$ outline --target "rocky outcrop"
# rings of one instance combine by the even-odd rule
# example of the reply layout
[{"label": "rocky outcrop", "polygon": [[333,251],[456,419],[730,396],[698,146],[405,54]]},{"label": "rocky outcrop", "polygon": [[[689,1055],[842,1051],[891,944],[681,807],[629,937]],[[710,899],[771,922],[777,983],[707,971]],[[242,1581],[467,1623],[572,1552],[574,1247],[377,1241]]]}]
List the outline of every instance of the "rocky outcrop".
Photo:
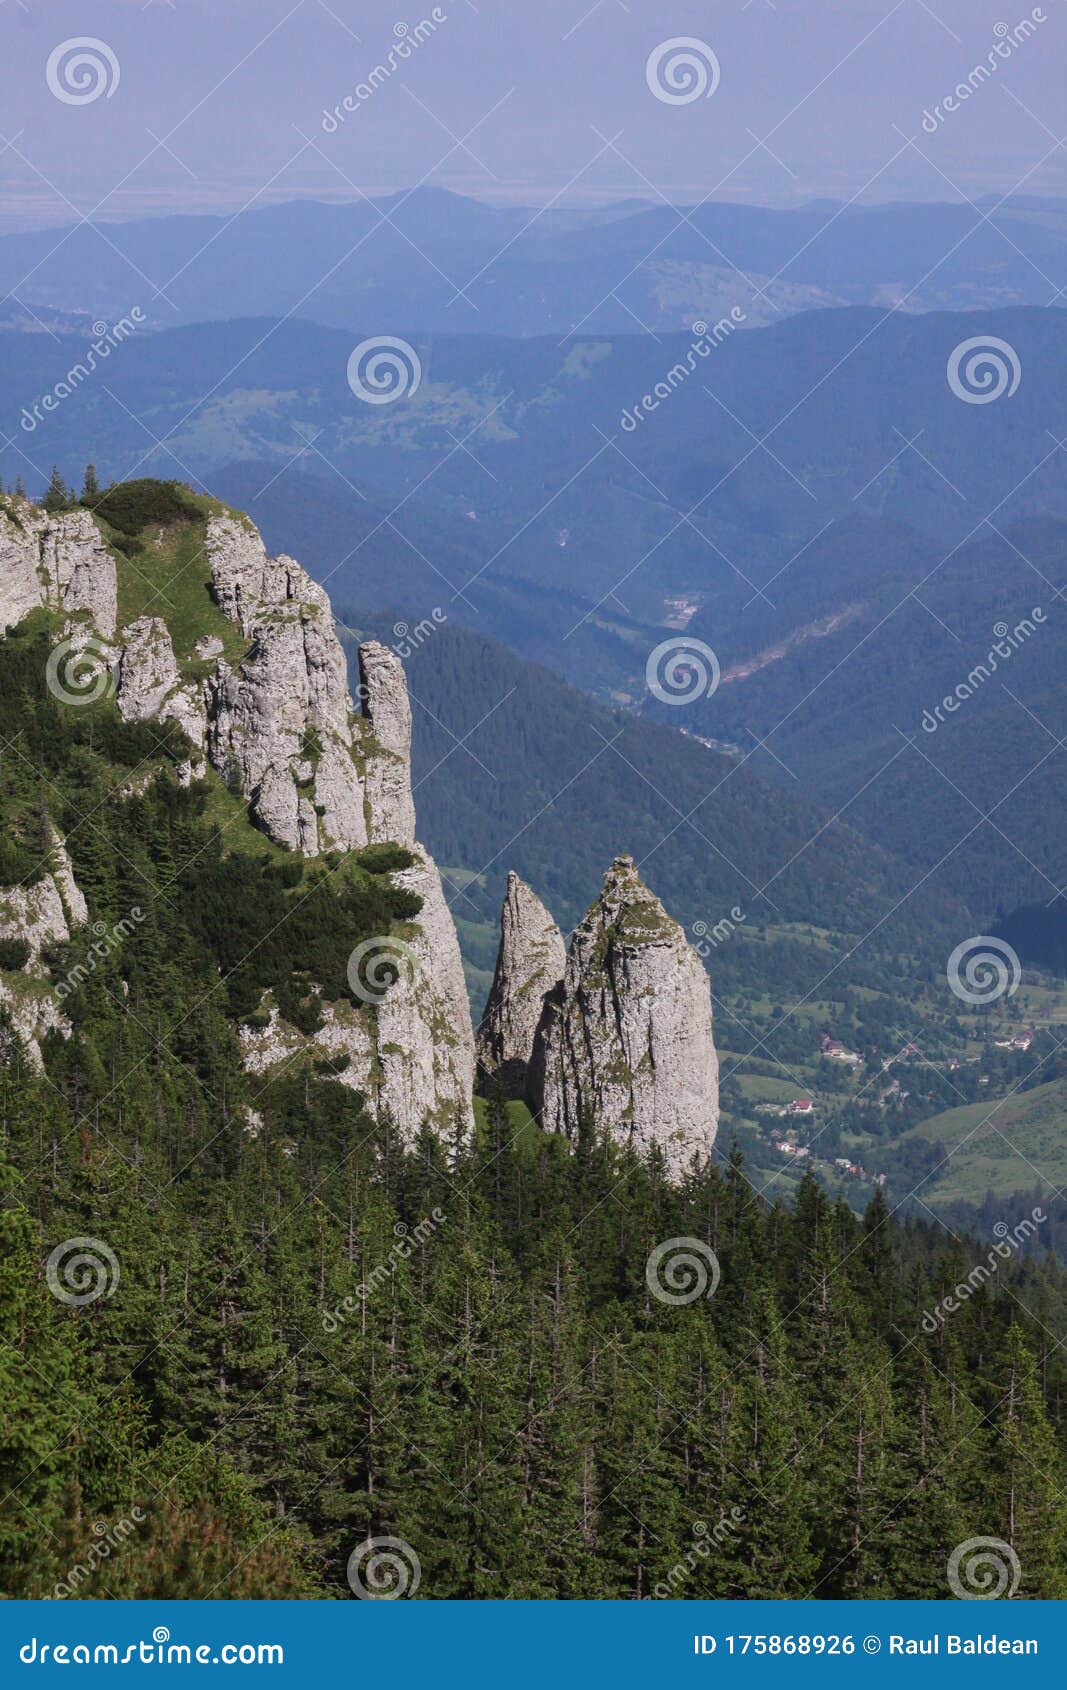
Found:
[{"label": "rocky outcrop", "polygon": [[694,1160],[707,1160],[718,1123],[718,1065],[713,1040],[710,982],[682,930],[642,882],[630,856],[614,860],[598,898],[572,937],[563,981],[547,999],[534,1042],[529,1085],[529,1101],[544,1128],[576,1137],[581,1125],[590,1124],[643,1153],[658,1145],[672,1177],[683,1176]]},{"label": "rocky outcrop", "polygon": [[229,516],[209,520],[206,541],[216,601],[251,643],[247,654],[235,668],[220,660],[206,687],[209,756],[224,778],[235,780],[248,800],[254,821],[273,839],[307,855],[364,847],[369,839],[362,786],[352,755],[352,711],[344,655],[335,634],[327,596],[295,561],[286,557],[268,558],[261,539],[252,526]]},{"label": "rocky outcrop", "polygon": [[89,511],[79,509],[50,516],[44,513],[37,529],[40,551],[40,570],[44,583],[45,601],[69,615],[85,618],[106,641],[115,635],[117,616],[117,583],[116,566]]},{"label": "rocky outcrop", "polygon": [[91,624],[99,636],[109,641],[115,634],[117,615],[117,568],[89,511],[80,509],[51,515],[22,499],[0,503],[0,632],[16,625],[32,610],[43,605],[65,614],[71,623],[77,620]]},{"label": "rocky outcrop", "polygon": [[[51,517],[24,501],[0,501],[0,633],[42,604],[65,614],[78,643],[92,636],[114,660],[116,706],[127,722],[177,721],[201,757],[182,771],[186,777],[205,773],[207,762],[246,799],[252,819],[271,839],[309,857],[393,841],[411,851],[412,865],[395,873],[395,884],[417,894],[423,906],[400,942],[408,962],[387,992],[360,1003],[322,1001],[322,1028],[309,1039],[284,1023],[270,1004],[267,1028],[246,1028],[242,1036],[248,1065],[262,1073],[311,1044],[318,1054],[349,1058],[343,1074],[410,1143],[424,1123],[465,1135],[473,1131],[474,1042],[457,936],[434,862],[416,842],[410,767],[411,713],[403,669],[393,652],[372,641],[360,647],[360,709],[355,709],[327,595],[291,557],[268,557],[260,535],[246,519],[220,511],[206,517],[204,539],[212,597],[237,632],[233,639],[205,633],[189,652],[176,653],[165,618],[146,614],[117,630],[117,567],[91,515],[83,509]],[[57,879],[39,883],[11,913],[12,928],[61,937],[62,900]]]},{"label": "rocky outcrop", "polygon": [[116,703],[126,721],[175,720],[196,748],[203,750],[206,734],[206,713],[203,699],[195,685],[183,685],[170,636],[164,621],[159,618],[145,617],[121,629],[121,646],[117,672]]},{"label": "rocky outcrop", "polygon": [[509,873],[501,915],[501,935],[493,982],[477,1038],[477,1057],[483,1077],[497,1080],[512,1099],[525,1097],[528,1085],[528,1069],[546,996],[562,981],[566,963],[566,949],[561,932],[542,902],[515,872]]},{"label": "rocky outcrop", "polygon": [[9,505],[5,501],[0,504],[0,632],[15,626],[33,610],[43,604],[43,583],[38,574],[38,549],[34,538],[23,519],[21,506]]},{"label": "rocky outcrop", "polygon": [[257,823],[275,839],[309,855],[392,841],[413,851],[414,864],[394,875],[394,884],[419,895],[423,906],[403,944],[405,961],[387,992],[360,1006],[323,1005],[323,1027],[307,1040],[273,1016],[267,1029],[245,1034],[246,1057],[260,1070],[308,1043],[320,1054],[349,1058],[339,1079],[364,1093],[379,1114],[388,1116],[409,1143],[423,1124],[468,1134],[473,1130],[474,1043],[458,941],[435,864],[416,842],[410,766],[411,712],[403,668],[395,654],[375,641],[359,646],[360,711],[356,713],[348,692],[346,668],[326,595],[291,558],[269,559],[255,530],[231,517],[211,520],[207,539],[215,600],[252,643],[246,656],[233,669],[220,661],[208,689],[208,754],[222,773],[237,777]]},{"label": "rocky outcrop", "polygon": [[396,985],[387,992],[377,1008],[377,1059],[381,1074],[377,1103],[402,1129],[406,1122],[425,1120],[442,1132],[458,1129],[463,1137],[473,1130],[474,1040],[458,938],[435,863],[419,845],[411,846],[416,863],[394,876],[394,883],[422,898],[422,907],[414,922],[409,944],[411,966],[400,968]]},{"label": "rocky outcrop", "polygon": [[361,743],[371,842],[392,840],[407,844],[415,840],[415,816],[410,777],[411,709],[402,664],[393,652],[377,642],[366,642],[359,647],[360,699],[363,715],[363,734]]},{"label": "rocky outcrop", "polygon": [[24,966],[0,978],[0,1002],[35,1068],[44,1067],[39,1041],[51,1030],[69,1037],[70,1027],[48,982],[48,971],[41,954],[48,946],[69,941],[73,930],[89,919],[85,900],[75,881],[65,843],[53,835],[46,872],[31,885],[0,890],[0,939],[22,941],[28,953]]},{"label": "rocky outcrop", "polygon": [[29,948],[30,964],[38,962],[42,950],[50,944],[69,941],[72,927],[83,925],[88,915],[84,898],[74,879],[72,867],[63,841],[54,836],[45,874],[29,886],[0,889],[0,939],[22,939]]}]

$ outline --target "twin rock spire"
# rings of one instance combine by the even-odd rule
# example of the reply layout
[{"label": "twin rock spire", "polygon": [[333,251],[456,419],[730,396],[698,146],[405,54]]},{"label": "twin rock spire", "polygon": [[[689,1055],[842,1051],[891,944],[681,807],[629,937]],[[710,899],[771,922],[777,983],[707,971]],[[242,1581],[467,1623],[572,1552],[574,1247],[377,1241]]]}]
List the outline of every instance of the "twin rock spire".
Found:
[{"label": "twin rock spire", "polygon": [[560,930],[533,891],[514,873],[509,875],[501,922],[501,940],[492,989],[476,1041],[482,1076],[498,1079],[510,1097],[523,1097],[544,1128],[575,1138],[584,1124],[605,1131],[643,1153],[657,1144],[673,1178],[708,1158],[718,1123],[718,1064],[713,1039],[710,982],[682,930],[640,879],[631,857],[619,856],[610,867],[600,894],[573,935],[568,955]]}]

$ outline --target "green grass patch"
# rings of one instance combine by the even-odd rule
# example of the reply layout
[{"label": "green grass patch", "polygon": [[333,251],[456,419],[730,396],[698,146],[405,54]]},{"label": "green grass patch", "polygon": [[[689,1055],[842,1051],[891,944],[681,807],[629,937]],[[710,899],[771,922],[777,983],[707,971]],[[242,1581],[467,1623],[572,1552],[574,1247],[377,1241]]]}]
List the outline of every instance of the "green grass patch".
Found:
[{"label": "green grass patch", "polygon": [[1030,1090],[954,1108],[926,1120],[902,1135],[905,1139],[920,1138],[944,1145],[948,1159],[935,1178],[923,1187],[923,1200],[935,1204],[960,1200],[979,1204],[990,1189],[1002,1195],[1032,1189],[1042,1178],[1061,1187],[1067,1180],[1067,1079],[1061,1078]]}]

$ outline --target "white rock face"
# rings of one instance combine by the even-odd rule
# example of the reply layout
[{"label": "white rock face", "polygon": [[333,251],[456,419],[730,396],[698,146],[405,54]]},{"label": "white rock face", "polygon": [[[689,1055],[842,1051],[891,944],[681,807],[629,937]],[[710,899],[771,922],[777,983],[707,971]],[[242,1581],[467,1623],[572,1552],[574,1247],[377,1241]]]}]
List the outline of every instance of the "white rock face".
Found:
[{"label": "white rock face", "polygon": [[[31,610],[44,604],[73,618],[86,617],[106,641],[114,637],[117,615],[117,581],[115,564],[90,513],[82,509],[51,515],[24,500],[0,509],[0,630],[15,626]],[[10,511],[17,511],[17,522]]]},{"label": "white rock face", "polygon": [[170,636],[164,621],[159,618],[145,617],[121,629],[116,699],[119,711],[126,721],[175,720],[195,746],[203,750],[206,734],[206,714],[203,701],[195,687],[182,684]]},{"label": "white rock face", "polygon": [[545,1128],[575,1137],[584,1118],[643,1153],[658,1144],[672,1177],[682,1177],[695,1159],[707,1160],[718,1125],[718,1064],[713,1040],[710,984],[704,968],[679,927],[640,880],[631,857],[620,857],[611,865],[600,896],[573,935],[562,985],[546,1001],[531,1062],[530,1102]]},{"label": "white rock face", "polygon": [[352,714],[344,656],[335,633],[327,597],[298,564],[286,557],[268,558],[259,535],[250,526],[228,517],[208,521],[207,545],[217,603],[251,642],[249,653],[235,669],[220,661],[207,687],[208,747],[211,762],[227,778],[236,778],[257,824],[274,839],[309,856],[328,850],[358,849],[369,843],[362,787],[352,755]]},{"label": "white rock face", "polygon": [[360,691],[364,725],[365,784],[370,818],[371,842],[391,840],[410,845],[415,839],[415,816],[410,777],[411,711],[404,672],[399,659],[391,650],[376,642],[366,642],[359,647]]},{"label": "white rock face", "polygon": [[16,625],[43,602],[43,584],[38,574],[38,548],[35,536],[24,522],[21,504],[18,524],[0,505],[0,633]]},{"label": "white rock face", "polygon": [[[274,840],[308,856],[393,841],[412,851],[416,861],[395,880],[424,900],[409,942],[413,966],[377,1004],[323,1003],[323,1028],[309,1040],[273,1012],[267,1030],[242,1030],[246,1064],[260,1074],[310,1045],[317,1055],[348,1055],[342,1081],[364,1092],[375,1109],[390,1116],[406,1143],[428,1122],[442,1130],[473,1132],[474,1044],[458,942],[437,869],[416,841],[410,767],[411,712],[402,665],[389,649],[372,642],[360,648],[362,713],[355,712],[327,595],[289,556],[269,557],[254,526],[229,514],[209,517],[205,538],[214,598],[249,645],[239,662],[227,663],[217,635],[204,636],[194,648],[198,660],[215,665],[205,681],[183,680],[165,620],[147,615],[117,631],[117,571],[90,514],[81,510],[52,517],[24,502],[0,511],[0,631],[43,603],[67,613],[77,638],[102,637],[117,653],[116,704],[126,721],[176,721],[218,772],[242,791],[254,822]],[[63,914],[85,920],[84,901],[59,870],[24,896],[0,894],[0,933],[5,895],[10,898],[11,931],[41,935],[34,957],[49,937],[65,937]],[[203,773],[202,762],[184,773]]]},{"label": "white rock face", "polygon": [[407,1142],[413,1137],[410,1125],[427,1119],[441,1132],[454,1130],[458,1122],[463,1138],[473,1132],[474,1041],[459,943],[436,865],[420,846],[411,846],[417,862],[394,876],[394,884],[418,895],[423,901],[410,944],[414,967],[402,972],[377,1008],[377,1056],[382,1076],[378,1104],[397,1124]]},{"label": "white rock face", "polygon": [[542,902],[525,882],[510,872],[501,914],[501,937],[492,986],[477,1038],[477,1057],[484,1074],[497,1077],[509,1097],[524,1097],[528,1086],[528,1068],[546,996],[562,981],[566,964],[566,949],[561,932]]},{"label": "white rock face", "polygon": [[69,1037],[70,1025],[47,985],[47,970],[41,959],[41,951],[51,944],[69,941],[72,929],[84,924],[89,916],[84,898],[76,883],[64,841],[54,835],[51,843],[49,871],[30,886],[0,889],[0,938],[24,940],[31,953],[23,971],[0,981],[0,999],[35,1068],[43,1068],[40,1040],[53,1029]]},{"label": "white rock face", "polygon": [[115,633],[117,616],[117,581],[115,561],[108,551],[92,516],[88,511],[80,510],[45,516],[39,532],[41,567],[44,576],[46,601],[71,615],[84,614],[104,638],[110,640]]},{"label": "white rock face", "polygon": [[391,841],[411,849],[417,861],[394,876],[394,883],[424,900],[409,942],[411,962],[379,1001],[368,1006],[323,1005],[324,1026],[308,1040],[273,1015],[269,1028],[243,1035],[247,1060],[262,1073],[306,1044],[320,1055],[349,1056],[340,1080],[365,1094],[376,1113],[391,1118],[404,1142],[411,1143],[425,1121],[441,1131],[473,1132],[474,1043],[458,941],[436,866],[416,841],[410,765],[411,712],[403,666],[393,652],[373,641],[360,646],[361,715],[355,716],[327,596],[290,557],[269,558],[255,530],[227,517],[209,523],[208,544],[216,600],[253,644],[236,670],[220,663],[208,691],[208,746],[213,763],[225,773],[236,773],[258,823],[274,838],[309,855]]}]

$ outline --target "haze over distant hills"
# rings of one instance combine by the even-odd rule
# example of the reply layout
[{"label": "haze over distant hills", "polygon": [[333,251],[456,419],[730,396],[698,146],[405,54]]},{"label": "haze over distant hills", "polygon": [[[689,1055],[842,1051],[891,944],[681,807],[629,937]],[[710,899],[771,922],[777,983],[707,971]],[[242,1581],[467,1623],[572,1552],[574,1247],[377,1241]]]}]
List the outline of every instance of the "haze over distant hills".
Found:
[{"label": "haze over distant hills", "polygon": [[587,211],[493,206],[437,188],[337,204],[301,200],[226,216],[178,216],[109,224],[105,241],[90,224],[0,238],[0,289],[36,311],[74,311],[114,320],[138,304],[154,327],[238,316],[294,314],[326,325],[375,333],[414,327],[424,333],[502,335],[670,333],[740,305],[752,327],[797,311],[848,304],[898,305],[911,312],[1052,303],[1067,282],[1067,202],[1016,197],[979,203],[857,205],[820,201],[790,211],[712,201],[692,207],[630,201]]},{"label": "haze over distant hills", "polygon": [[[979,314],[982,333],[1008,346],[1021,374],[1017,389],[994,404],[963,404],[946,375],[952,352],[980,326],[972,314],[846,308],[803,312],[761,329],[725,333],[704,360],[691,360],[692,334],[513,338],[409,331],[422,378],[409,396],[387,405],[364,404],[346,378],[356,332],[276,318],[209,323],[132,337],[48,415],[33,407],[85,349],[77,334],[0,333],[6,436],[0,472],[43,485],[52,461],[72,478],[91,456],[104,479],[151,473],[198,481],[252,513],[272,546],[301,555],[339,604],[416,623],[433,610],[558,671],[582,689],[752,757],[766,778],[806,791],[924,871],[951,852],[945,880],[985,918],[1056,893],[1067,873],[1049,799],[1059,778],[1057,757],[1040,761],[1066,725],[1051,693],[1062,661],[1058,598],[1067,574],[1067,340],[1063,310],[1030,307]],[[725,677],[715,696],[680,713],[649,698],[645,662],[667,632],[684,630],[716,651]],[[1048,614],[1039,634],[961,718],[924,733],[920,718],[988,652],[996,625],[1012,627],[1038,605]],[[996,815],[961,852],[956,842],[1025,775],[1010,816]],[[654,410],[640,402],[681,369]]]}]

